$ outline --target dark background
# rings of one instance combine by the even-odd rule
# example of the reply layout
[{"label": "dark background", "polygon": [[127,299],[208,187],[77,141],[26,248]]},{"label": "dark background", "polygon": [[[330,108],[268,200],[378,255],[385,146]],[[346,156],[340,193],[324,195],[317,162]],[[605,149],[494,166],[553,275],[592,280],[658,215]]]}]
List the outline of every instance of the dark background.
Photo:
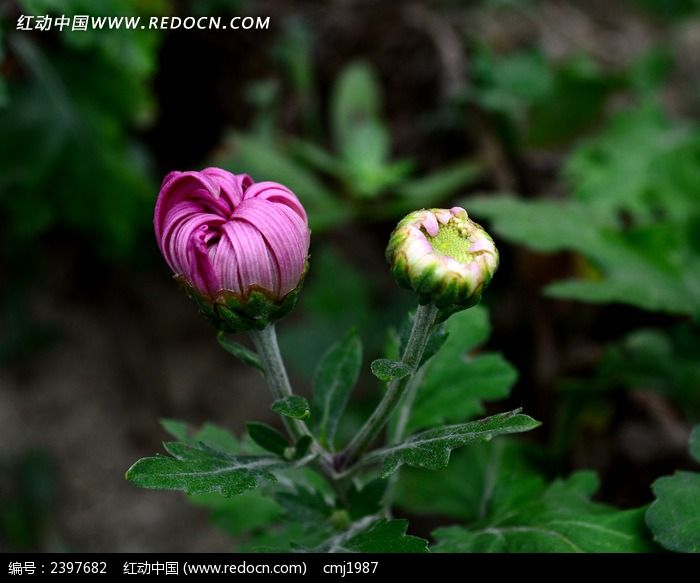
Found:
[{"label": "dark background", "polygon": [[[18,14],[56,14],[55,3],[2,1],[0,5],[0,470],[0,546],[4,549],[111,551],[224,551],[232,541],[208,523],[206,511],[188,505],[180,494],[137,490],[122,477],[133,460],[156,451],[164,435],[156,420],[173,417],[197,425],[209,420],[240,433],[247,419],[274,421],[267,409],[269,398],[261,378],[217,348],[213,332],[177,288],[158,252],[151,229],[152,208],[161,178],[170,170],[200,169],[212,163],[265,180],[279,161],[243,147],[237,136],[263,138],[280,151],[295,136],[332,151],[331,100],[342,72],[358,59],[371,67],[382,91],[381,120],[391,138],[391,159],[412,158],[416,177],[468,160],[480,169],[438,200],[448,208],[468,193],[506,191],[528,198],[567,196],[560,172],[567,154],[650,83],[668,114],[696,119],[699,108],[700,13],[692,0],[564,1],[242,1],[111,0],[100,4],[100,15],[270,15],[269,30],[90,31],[86,34],[15,30]],[[553,454],[544,465],[552,476],[583,466],[599,470],[603,486],[598,499],[628,508],[650,502],[653,478],[688,464],[685,440],[694,414],[659,393],[621,388],[593,398],[585,391],[561,392],[569,378],[595,385],[596,371],[608,345],[641,326],[670,327],[686,319],[618,304],[596,305],[549,299],[540,292],[545,284],[580,271],[580,259],[568,252],[542,256],[498,239],[503,263],[487,297],[495,330],[487,348],[500,351],[519,369],[519,380],[506,405],[521,406],[545,425],[528,437]],[[383,204],[384,191],[367,196],[352,179],[320,175],[332,209],[342,203],[354,213],[343,222],[314,209],[311,272],[298,309],[279,326],[297,384],[307,386],[313,365],[330,341],[358,322],[366,345],[366,362],[382,353],[385,325],[398,323],[411,295],[397,291],[384,264],[383,250],[394,223],[410,206]],[[532,105],[541,74],[584,55],[597,71],[543,103]],[[97,14],[94,2],[66,2],[65,14]],[[414,520],[413,531],[424,535],[441,517]],[[489,75],[514,81],[488,93]],[[305,205],[307,191],[290,182]],[[375,388],[366,378],[360,395]]]}]

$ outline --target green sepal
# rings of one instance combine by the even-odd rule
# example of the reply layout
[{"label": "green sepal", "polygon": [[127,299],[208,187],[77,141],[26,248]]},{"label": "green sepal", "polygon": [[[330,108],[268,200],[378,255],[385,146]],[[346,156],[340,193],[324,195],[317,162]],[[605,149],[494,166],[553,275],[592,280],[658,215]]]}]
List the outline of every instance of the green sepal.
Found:
[{"label": "green sepal", "polygon": [[176,280],[180,283],[187,296],[196,303],[200,311],[216,329],[225,333],[234,333],[252,330],[261,330],[285,316],[296,306],[299,291],[303,283],[303,277],[296,288],[280,299],[274,298],[272,294],[266,290],[255,286],[250,287],[246,294],[242,296],[228,290],[220,291],[213,299],[200,293],[188,282],[181,276],[176,276]]}]

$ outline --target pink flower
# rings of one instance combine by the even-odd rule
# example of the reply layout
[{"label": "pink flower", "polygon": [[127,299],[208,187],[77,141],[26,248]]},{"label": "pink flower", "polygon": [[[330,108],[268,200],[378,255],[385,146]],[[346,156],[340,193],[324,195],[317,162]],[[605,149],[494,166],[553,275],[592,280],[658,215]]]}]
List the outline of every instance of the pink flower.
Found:
[{"label": "pink flower", "polygon": [[222,294],[245,300],[254,291],[263,292],[270,300],[279,301],[298,287],[306,269],[310,237],[306,213],[296,196],[286,186],[273,182],[256,183],[246,174],[235,175],[221,168],[207,168],[201,171],[172,172],[165,177],[155,206],[154,225],[158,245],[172,271],[204,297],[211,300]]}]

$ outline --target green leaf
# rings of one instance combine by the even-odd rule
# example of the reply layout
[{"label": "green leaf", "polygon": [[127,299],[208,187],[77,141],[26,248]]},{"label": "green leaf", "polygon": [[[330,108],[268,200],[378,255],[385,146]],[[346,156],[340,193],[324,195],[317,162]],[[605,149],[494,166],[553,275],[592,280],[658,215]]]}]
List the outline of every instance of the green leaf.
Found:
[{"label": "green leaf", "polygon": [[412,178],[396,187],[396,194],[403,199],[400,204],[402,209],[408,211],[420,207],[429,207],[434,206],[467,185],[478,179],[483,170],[480,164],[471,160],[466,160],[438,170],[421,178]]},{"label": "green leaf", "polygon": [[167,433],[176,439],[180,441],[186,442],[190,439],[188,427],[186,423],[182,421],[170,419],[161,419],[160,424]]},{"label": "green leaf", "polygon": [[428,552],[427,541],[417,537],[405,534],[408,526],[408,520],[389,520],[367,517],[354,523],[344,532],[333,537],[320,546],[316,551],[333,553],[342,552],[367,553],[421,553]]},{"label": "green leaf", "polygon": [[573,190],[574,197],[590,207],[608,212],[626,211],[639,223],[654,219],[660,207],[670,218],[683,219],[688,212],[695,209],[695,195],[687,188],[699,185],[700,175],[697,166],[698,138],[688,133],[688,128],[671,122],[657,105],[647,104],[635,109],[625,111],[615,117],[605,131],[578,148],[567,162],[565,175]]},{"label": "green leaf", "polygon": [[646,513],[646,521],[657,542],[667,549],[679,552],[700,552],[700,473],[678,471],[674,475],[657,479],[652,486],[652,490],[656,498]]},{"label": "green leaf", "polygon": [[262,363],[257,354],[241,344],[228,338],[221,330],[217,335],[217,340],[221,347],[228,352],[248,365],[253,367],[261,371],[263,371]]},{"label": "green leaf", "polygon": [[307,419],[311,416],[310,406],[306,398],[294,395],[274,401],[271,407],[272,411],[289,418],[303,420]]},{"label": "green leaf", "polygon": [[320,171],[336,177],[342,177],[343,165],[339,160],[314,143],[301,139],[295,138],[290,140],[289,144],[291,152],[302,161]]},{"label": "green leaf", "polygon": [[430,352],[435,352],[434,356],[427,362],[423,378],[417,393],[408,427],[409,431],[448,422],[459,422],[484,412],[483,401],[505,398],[517,377],[515,369],[497,353],[473,354],[476,347],[488,339],[490,328],[487,310],[479,305],[452,316],[444,325],[444,331],[437,329],[430,341]]},{"label": "green leaf", "polygon": [[294,459],[300,459],[304,457],[308,452],[313,442],[313,438],[309,435],[304,435],[300,437],[295,446]]},{"label": "green leaf", "polygon": [[383,501],[387,486],[387,480],[375,479],[370,482],[361,486],[357,484],[353,483],[347,494],[349,512],[352,519],[356,520],[369,515],[379,515],[382,509]]},{"label": "green leaf", "polygon": [[190,445],[197,446],[202,444],[208,447],[228,453],[240,453],[241,449],[237,439],[228,431],[212,423],[206,423],[194,434],[190,433],[188,426],[185,422],[171,419],[161,419],[160,422],[163,429],[180,442],[186,443]]},{"label": "green leaf", "polygon": [[383,382],[398,380],[407,376],[412,373],[412,368],[401,361],[388,359],[376,359],[371,364],[371,371],[373,375]]},{"label": "green leaf", "polygon": [[615,228],[615,221],[601,212],[597,212],[578,202],[556,202],[543,200],[531,201],[524,201],[508,195],[495,195],[464,199],[461,203],[473,218],[490,220],[492,231],[504,238],[542,252],[555,252],[565,250],[577,251],[584,253],[599,251],[605,247],[603,230]]},{"label": "green leaf", "polygon": [[656,106],[647,104],[616,116],[604,132],[577,149],[567,164],[565,174],[573,192],[572,200],[558,202],[540,201],[523,201],[501,197],[481,198],[463,202],[477,216],[492,219],[494,231],[503,237],[538,251],[574,251],[587,258],[588,264],[576,278],[553,283],[546,292],[555,297],[600,303],[623,302],[648,310],[693,315],[700,313],[700,248],[697,238],[699,220],[696,194],[700,189],[700,128],[686,123],[672,121]]},{"label": "green leaf", "polygon": [[312,528],[318,528],[318,525],[324,523],[330,516],[333,511],[333,507],[329,505],[323,495],[318,491],[302,486],[297,485],[292,490],[279,492],[275,495],[275,499],[283,509],[288,520],[310,526]]},{"label": "green leaf", "polygon": [[700,362],[696,356],[700,351],[700,336],[696,326],[681,324],[669,329],[640,328],[632,332],[620,341],[609,347],[601,363],[597,374],[592,384],[602,389],[651,390],[671,399],[692,419],[700,417],[700,394],[696,389],[700,384]]},{"label": "green leaf", "polygon": [[463,203],[478,216],[493,219],[493,230],[503,237],[538,251],[550,252],[566,250],[575,251],[589,259],[596,272],[585,274],[588,278],[557,282],[547,287],[547,292],[552,296],[594,302],[624,302],[649,310],[686,314],[700,313],[700,255],[692,239],[696,226],[694,222],[683,224],[664,223],[623,228],[604,205],[588,205],[578,202],[521,201],[507,197],[490,197],[468,200]]},{"label": "green leaf", "polygon": [[412,436],[400,444],[371,452],[363,458],[362,463],[368,464],[383,460],[382,477],[387,478],[404,464],[411,466],[435,470],[447,467],[450,457],[450,451],[476,441],[489,440],[496,436],[527,431],[537,427],[541,424],[528,416],[520,413],[520,408],[511,412],[499,414],[473,422],[436,428],[421,432]]},{"label": "green leaf", "polygon": [[445,516],[459,519],[466,523],[483,519],[496,512],[502,512],[509,508],[516,508],[541,493],[544,488],[544,480],[528,456],[530,444],[506,438],[500,438],[489,442],[474,443],[453,453],[448,467],[437,472],[418,468],[403,468],[396,489],[396,502],[399,508],[414,515]]},{"label": "green leaf", "polygon": [[469,526],[457,526],[441,528],[433,533],[438,543],[434,550],[440,552],[645,552],[652,550],[643,527],[643,508],[623,511],[589,500],[598,488],[598,479],[593,472],[581,471],[573,474],[566,480],[557,480],[537,495],[532,495],[516,504],[497,509],[486,519]]},{"label": "green leaf", "polygon": [[205,423],[193,437],[195,443],[202,443],[209,447],[223,452],[235,454],[241,452],[241,447],[236,438],[228,431],[212,423]]},{"label": "green leaf", "polygon": [[281,517],[282,511],[279,505],[269,496],[258,492],[247,492],[228,499],[218,494],[200,494],[192,495],[189,500],[193,505],[209,509],[211,522],[218,528],[231,536],[240,536],[262,528],[268,528]]},{"label": "green leaf", "polygon": [[379,84],[370,66],[361,62],[355,62],[344,68],[334,87],[331,102],[331,125],[337,151],[343,152],[352,140],[356,128],[359,124],[378,119],[380,111],[381,100]]},{"label": "green leaf", "polygon": [[[657,479],[651,487],[656,499],[646,511],[646,522],[653,534],[655,540],[665,548],[673,551],[699,553],[700,549],[700,473],[678,471],[674,475]],[[692,430],[689,445],[691,456],[700,463],[700,424]]]},{"label": "green leaf", "polygon": [[262,456],[238,456],[230,455],[203,445],[195,446],[185,443],[171,442],[164,445],[171,457],[159,455],[138,460],[126,473],[126,479],[143,488],[171,490],[180,490],[190,494],[219,493],[228,498],[276,481],[272,471],[291,466],[278,457]]},{"label": "green leaf", "polygon": [[342,340],[330,347],[319,363],[313,382],[313,414],[312,418],[319,439],[324,443],[332,445],[340,418],[346,406],[350,393],[356,382],[360,371],[362,355],[362,346],[360,338],[356,330],[352,329]]},{"label": "green leaf", "polygon": [[287,439],[276,429],[266,424],[258,422],[248,422],[246,428],[251,439],[261,447],[266,450],[284,457],[286,451],[289,446]]}]

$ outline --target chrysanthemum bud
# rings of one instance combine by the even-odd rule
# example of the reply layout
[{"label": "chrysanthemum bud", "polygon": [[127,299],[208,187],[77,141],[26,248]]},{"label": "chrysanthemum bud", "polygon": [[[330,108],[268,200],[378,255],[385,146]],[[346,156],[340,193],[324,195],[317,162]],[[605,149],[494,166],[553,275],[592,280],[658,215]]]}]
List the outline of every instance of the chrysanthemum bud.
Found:
[{"label": "chrysanthemum bud", "polygon": [[433,303],[444,311],[449,313],[472,306],[479,301],[483,290],[490,281],[498,266],[499,258],[498,252],[492,239],[481,226],[469,219],[466,211],[458,206],[451,209],[425,209],[412,212],[401,220],[392,234],[386,252],[395,279],[401,286],[414,290],[418,295],[421,304]]},{"label": "chrysanthemum bud", "polygon": [[155,208],[154,225],[158,244],[169,266],[202,311],[219,329],[230,332],[264,328],[268,324],[286,314],[294,305],[299,287],[306,271],[310,236],[306,213],[296,196],[285,186],[272,182],[255,183],[247,174],[235,175],[218,168],[208,168],[198,172],[172,172],[164,179]]}]

